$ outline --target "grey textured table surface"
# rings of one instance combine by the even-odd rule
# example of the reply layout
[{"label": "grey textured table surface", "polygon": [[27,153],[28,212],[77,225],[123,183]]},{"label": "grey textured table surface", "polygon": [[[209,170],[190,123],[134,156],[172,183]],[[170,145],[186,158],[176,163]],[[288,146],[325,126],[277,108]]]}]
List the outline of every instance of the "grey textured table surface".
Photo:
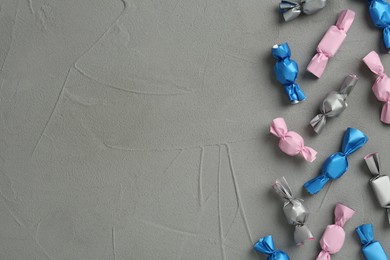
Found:
[{"label": "grey textured table surface", "polygon": [[[278,247],[287,251],[292,259],[314,259],[319,251],[318,240],[299,248],[294,247],[291,227],[285,221],[279,199],[269,188],[274,179],[285,175],[296,195],[305,199],[312,212],[309,224],[317,239],[328,224],[333,223],[333,210],[336,202],[343,202],[356,210],[357,214],[346,225],[347,238],[343,250],[331,259],[363,259],[354,227],[370,221],[375,225],[376,237],[390,253],[390,227],[386,223],[384,210],[378,207],[368,185],[369,174],[362,160],[365,154],[375,151],[382,153],[383,167],[389,174],[390,129],[379,122],[380,105],[370,90],[375,77],[362,65],[361,58],[373,49],[381,53],[386,70],[390,73],[390,55],[383,54],[381,31],[374,27],[368,17],[366,1],[330,1],[325,9],[316,15],[301,17],[290,23],[282,22],[277,11],[278,1],[260,0],[235,1],[231,0],[65,0],[0,0],[0,11],[0,259],[98,260],[145,259],[266,259],[252,252],[252,245],[261,236],[272,234]],[[370,137],[369,143],[350,158],[349,173],[312,198],[303,191],[302,184],[318,174],[322,163],[328,155],[338,150],[344,130],[349,126],[361,129]],[[338,13],[345,8],[353,9],[357,16],[345,42],[336,57],[331,60],[323,77],[318,81],[304,71],[324,32],[335,23]],[[273,44],[289,41],[293,57],[302,69],[298,81],[309,98],[306,102],[293,106],[287,104],[282,88],[275,80],[272,70],[274,61],[269,53]],[[307,124],[317,111],[319,103],[329,91],[338,88],[347,73],[356,73],[361,79],[349,99],[349,108],[338,118],[330,122],[320,136],[312,135]],[[282,154],[277,147],[277,140],[268,134],[269,123],[277,116],[284,116],[289,128],[303,134],[308,145],[319,151],[318,159],[312,164]]]}]

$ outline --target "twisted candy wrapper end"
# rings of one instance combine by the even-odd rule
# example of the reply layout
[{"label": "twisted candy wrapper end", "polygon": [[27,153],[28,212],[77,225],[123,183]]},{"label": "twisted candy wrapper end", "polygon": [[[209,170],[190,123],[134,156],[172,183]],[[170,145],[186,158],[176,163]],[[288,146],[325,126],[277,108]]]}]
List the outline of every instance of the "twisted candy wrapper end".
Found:
[{"label": "twisted candy wrapper end", "polygon": [[298,17],[302,12],[309,15],[317,12],[324,8],[326,4],[327,0],[308,0],[304,1],[300,0],[293,0],[287,1],[283,0],[279,5],[279,9],[281,14],[282,14],[285,21],[290,21]]},{"label": "twisted candy wrapper end", "polygon": [[307,146],[304,146],[301,151],[301,153],[304,159],[309,162],[313,162],[316,158],[316,156],[318,152],[312,148]]},{"label": "twisted candy wrapper end", "polygon": [[382,77],[385,75],[384,72],[384,68],[379,56],[375,51],[372,51],[366,55],[363,59],[363,61],[373,73],[380,77]]},{"label": "twisted candy wrapper end", "polygon": [[372,153],[365,156],[364,159],[368,168],[370,172],[373,176],[377,176],[381,174],[381,166],[378,152],[374,152],[376,153]]},{"label": "twisted candy wrapper end", "polygon": [[292,196],[292,192],[291,189],[286,180],[285,177],[282,177],[282,178],[275,180],[274,185],[273,183],[272,187],[276,193],[280,196],[285,204],[285,205],[289,203],[294,199],[296,199]]},{"label": "twisted candy wrapper end", "polygon": [[284,59],[286,58],[290,58],[291,56],[291,51],[287,42],[282,44],[277,45],[277,44],[273,46],[272,51],[273,57],[277,60],[279,61]]},{"label": "twisted candy wrapper end", "polygon": [[284,212],[289,224],[295,225],[294,240],[297,246],[304,245],[305,240],[313,240],[315,239],[312,233],[309,228],[305,224],[306,218],[309,214],[306,208],[303,204],[303,200],[293,197],[291,189],[284,176],[281,178],[276,180],[272,186],[275,192],[280,196],[284,203]]},{"label": "twisted candy wrapper end", "polygon": [[323,129],[326,124],[327,117],[333,117],[337,116],[344,111],[347,106],[346,97],[351,93],[355,86],[359,78],[355,75],[348,75],[344,80],[338,92],[334,91],[330,92],[327,96],[323,101],[320,108],[321,113],[316,115],[310,122],[310,126],[311,125],[315,133],[319,134]]},{"label": "twisted candy wrapper end", "polygon": [[283,251],[279,250],[275,250],[273,239],[271,235],[270,235],[263,238],[260,238],[258,242],[254,245],[254,250],[260,253],[268,255],[267,259],[272,260],[290,260],[289,256]]},{"label": "twisted candy wrapper end", "polygon": [[349,95],[352,91],[356,85],[359,79],[356,75],[352,74],[347,76],[346,77],[343,82],[338,92],[341,94],[345,95],[345,97],[349,96]]},{"label": "twisted candy wrapper end", "polygon": [[386,124],[390,124],[390,103],[389,103],[390,101],[386,102],[382,109],[381,114],[381,121]]},{"label": "twisted candy wrapper end", "polygon": [[386,209],[386,211],[389,225],[390,223],[390,208]]},{"label": "twisted candy wrapper end", "polygon": [[279,5],[279,10],[281,14],[282,14],[285,21],[290,21],[296,18],[300,15],[302,11],[302,7],[300,3],[295,1],[281,1],[281,2]]},{"label": "twisted candy wrapper end", "polygon": [[307,68],[308,71],[318,78],[320,78],[324,72],[330,57],[327,54],[321,53],[320,52],[316,54],[315,55],[310,62]]},{"label": "twisted candy wrapper end", "polygon": [[385,47],[386,48],[388,53],[390,53],[390,27],[386,27],[385,29],[384,27],[383,34],[383,39]]},{"label": "twisted candy wrapper end", "polygon": [[350,28],[354,20],[355,16],[355,12],[349,9],[341,12],[335,25],[330,27],[320,42],[317,48],[317,54],[313,57],[306,69],[318,78],[320,78],[324,72],[328,62],[329,58],[333,57],[337,52],[346,38],[346,34]]},{"label": "twisted candy wrapper end", "polygon": [[374,234],[373,225],[371,224],[364,224],[356,228],[356,231],[361,242],[362,246],[362,252],[366,259],[367,260],[388,260],[388,257],[382,246],[379,242],[374,240]]},{"label": "twisted candy wrapper end", "polygon": [[378,54],[373,50],[363,58],[364,62],[372,72],[378,76],[378,77],[372,88],[372,90],[379,101],[385,102],[381,112],[381,121],[386,124],[390,124],[390,80],[384,72],[384,68]]},{"label": "twisted candy wrapper end", "polygon": [[322,166],[321,174],[315,178],[305,183],[304,186],[310,194],[315,194],[319,192],[330,179],[335,180],[341,177],[348,169],[348,162],[347,157],[365,145],[368,141],[368,137],[364,133],[357,129],[353,128],[348,128],[345,132],[343,137],[342,146],[341,152],[336,153],[332,155],[326,159]]},{"label": "twisted candy wrapper end", "polygon": [[322,131],[326,124],[327,118],[327,116],[325,114],[321,113],[322,114],[317,114],[310,122],[310,124],[316,134],[318,134]]},{"label": "twisted candy wrapper end", "polygon": [[322,189],[325,185],[330,179],[330,178],[324,175],[320,175],[309,181],[304,184],[304,188],[306,189],[308,193],[312,195],[316,194],[320,191],[322,190]]},{"label": "twisted candy wrapper end", "polygon": [[275,136],[280,138],[279,144],[279,148],[288,155],[293,156],[300,154],[304,157],[305,160],[312,162],[316,159],[317,152],[313,149],[304,145],[304,141],[302,137],[297,133],[292,131],[288,131],[286,123],[283,118],[280,117],[273,120],[270,127],[270,133]]},{"label": "twisted candy wrapper end", "polygon": [[345,232],[343,228],[344,224],[354,215],[355,211],[346,206],[342,204],[338,203],[335,208],[335,225],[328,225],[320,241],[320,243],[322,250],[319,254],[317,260],[331,260],[331,255],[336,253],[340,251],[344,243],[345,239]]},{"label": "twisted candy wrapper end", "polygon": [[288,131],[287,126],[285,121],[282,117],[278,117],[273,120],[270,127],[270,133],[277,137],[282,138],[286,135]]},{"label": "twisted candy wrapper end", "polygon": [[289,99],[290,103],[293,104],[297,104],[301,101],[307,100],[306,99],[306,97],[304,93],[301,89],[299,85],[300,84],[294,83],[290,84],[288,84],[284,85],[284,90]]},{"label": "twisted candy wrapper end", "polygon": [[335,217],[335,224],[341,227],[343,227],[348,220],[352,218],[355,213],[356,212],[352,209],[340,203],[338,203],[335,208],[335,213],[334,211]]},{"label": "twisted candy wrapper end", "polygon": [[297,246],[303,246],[305,241],[308,240],[315,240],[315,238],[312,233],[308,226],[304,225],[297,225],[295,226],[294,235],[294,240]]}]

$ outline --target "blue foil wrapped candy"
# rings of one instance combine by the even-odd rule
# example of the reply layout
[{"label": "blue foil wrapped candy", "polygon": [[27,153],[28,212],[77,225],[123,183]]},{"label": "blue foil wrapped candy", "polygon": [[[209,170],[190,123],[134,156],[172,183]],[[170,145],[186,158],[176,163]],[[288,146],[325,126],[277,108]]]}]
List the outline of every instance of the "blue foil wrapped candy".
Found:
[{"label": "blue foil wrapped candy", "polygon": [[273,56],[277,61],[274,67],[274,71],[276,75],[277,80],[284,86],[284,90],[292,104],[296,104],[306,99],[306,97],[300,87],[296,82],[297,77],[299,71],[297,63],[293,60],[290,59],[291,55],[290,49],[287,43],[276,45],[273,46],[272,51]]},{"label": "blue foil wrapped candy", "polygon": [[343,139],[341,152],[338,152],[328,157],[322,165],[321,174],[315,178],[309,181],[304,184],[305,189],[311,194],[315,194],[319,192],[325,185],[329,180],[335,180],[341,177],[348,169],[348,161],[347,157],[365,145],[368,141],[368,137],[364,133],[357,129],[353,128],[348,128],[345,133]]},{"label": "blue foil wrapped candy", "polygon": [[369,4],[369,13],[373,22],[374,23],[376,27],[383,29],[383,38],[384,44],[388,51],[390,51],[390,4],[385,0],[368,0]]},{"label": "blue foil wrapped candy", "polygon": [[259,240],[254,246],[254,250],[260,253],[268,255],[267,259],[270,260],[290,260],[289,256],[284,251],[280,250],[275,250],[273,239],[271,235],[264,237],[259,239]]},{"label": "blue foil wrapped candy", "polygon": [[365,257],[366,260],[388,260],[388,257],[382,246],[379,242],[374,240],[374,234],[373,225],[371,224],[364,224],[356,228],[356,231],[361,242],[362,246],[362,252]]}]

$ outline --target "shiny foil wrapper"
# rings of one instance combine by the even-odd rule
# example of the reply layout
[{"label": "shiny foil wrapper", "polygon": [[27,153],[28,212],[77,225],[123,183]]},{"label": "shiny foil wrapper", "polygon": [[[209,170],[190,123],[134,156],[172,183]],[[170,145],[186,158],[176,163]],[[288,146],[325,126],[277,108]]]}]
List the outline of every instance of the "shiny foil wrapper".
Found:
[{"label": "shiny foil wrapper", "polygon": [[390,53],[390,4],[385,0],[368,0],[369,4],[369,13],[373,22],[375,26],[381,29],[383,29],[383,41],[385,46]]},{"label": "shiny foil wrapper", "polygon": [[389,223],[390,225],[390,177],[381,173],[381,168],[380,164],[379,153],[373,153],[365,156],[364,158],[369,170],[373,176],[370,180],[370,184],[374,192],[379,203],[382,207],[386,209]]},{"label": "shiny foil wrapper", "polygon": [[309,215],[309,212],[305,205],[304,206],[303,200],[293,197],[292,192],[289,185],[284,177],[276,180],[272,186],[276,193],[280,196],[284,203],[283,207],[283,211],[286,218],[289,224],[295,226],[294,237],[295,242],[297,246],[304,245],[305,240],[314,240],[312,233],[306,225],[307,220]]},{"label": "shiny foil wrapper", "polygon": [[365,257],[366,260],[388,260],[388,257],[382,246],[378,241],[374,240],[374,234],[373,225],[371,224],[364,224],[356,228],[356,231],[361,242],[362,248],[362,252]]},{"label": "shiny foil wrapper", "polygon": [[279,9],[281,14],[282,14],[285,21],[290,21],[296,18],[302,13],[309,15],[313,14],[321,10],[326,6],[327,0],[293,0],[285,1],[283,0],[279,5]]},{"label": "shiny foil wrapper", "polygon": [[320,241],[320,243],[322,250],[316,259],[319,260],[330,260],[332,255],[338,252],[342,249],[344,243],[346,234],[343,228],[346,222],[354,215],[355,211],[348,207],[342,204],[338,203],[335,208],[334,214],[335,216],[335,224],[327,226]]},{"label": "shiny foil wrapper", "polygon": [[275,249],[275,247],[273,239],[271,235],[264,237],[259,239],[259,240],[254,246],[254,250],[257,252],[264,254],[268,256],[267,259],[270,260],[290,260],[290,259],[286,252],[285,252],[281,250]]},{"label": "shiny foil wrapper", "polygon": [[318,134],[321,132],[325,125],[328,118],[335,117],[339,115],[347,108],[347,104],[346,99],[353,89],[357,83],[358,79],[356,75],[350,75],[345,78],[339,90],[330,92],[327,96],[323,101],[320,107],[320,114],[316,115],[310,122],[310,124],[315,132]]},{"label": "shiny foil wrapper", "polygon": [[349,128],[345,131],[342,142],[341,151],[333,154],[326,159],[322,166],[320,175],[304,184],[305,189],[311,194],[315,194],[322,190],[328,181],[332,180],[336,180],[343,176],[348,169],[348,156],[349,156],[364,146],[368,141],[368,137],[361,131],[357,129],[353,128]]},{"label": "shiny foil wrapper", "polygon": [[272,49],[272,53],[273,57],[277,60],[276,64],[274,66],[274,72],[278,81],[284,86],[284,90],[291,104],[296,104],[306,99],[305,95],[298,84],[296,82],[298,75],[299,70],[298,65],[294,60],[290,59],[291,53],[288,43],[282,43],[284,44],[274,45]]}]

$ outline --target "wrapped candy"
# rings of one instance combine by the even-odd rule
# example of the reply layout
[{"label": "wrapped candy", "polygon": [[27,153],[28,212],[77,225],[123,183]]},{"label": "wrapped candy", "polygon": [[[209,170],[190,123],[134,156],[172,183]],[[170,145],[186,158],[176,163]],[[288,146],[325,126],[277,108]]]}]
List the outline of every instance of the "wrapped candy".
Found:
[{"label": "wrapped candy", "polygon": [[272,186],[275,191],[282,199],[284,203],[283,210],[286,218],[289,224],[295,226],[294,239],[297,246],[303,245],[306,239],[310,240],[314,240],[312,233],[306,225],[306,221],[309,215],[309,212],[303,203],[303,200],[299,199],[293,197],[291,190],[285,178],[283,176],[280,180],[278,178]]},{"label": "wrapped candy", "polygon": [[290,59],[291,54],[290,49],[287,43],[282,44],[273,46],[272,51],[273,56],[277,61],[274,67],[274,71],[276,75],[277,80],[284,86],[284,90],[292,104],[296,104],[306,99],[304,94],[299,85],[295,82],[297,78],[299,70],[298,68],[298,64],[294,61]]},{"label": "wrapped candy", "polygon": [[306,161],[313,162],[316,158],[317,152],[313,149],[304,145],[304,141],[302,137],[297,133],[293,131],[288,131],[286,123],[283,118],[279,117],[274,119],[271,124],[270,129],[270,133],[280,138],[279,144],[279,148],[285,153],[291,156],[295,156],[299,154],[303,156]]},{"label": "wrapped candy", "polygon": [[375,26],[381,29],[383,29],[383,39],[385,47],[389,50],[390,50],[390,7],[389,3],[385,0],[368,0],[369,4],[369,13],[373,22]]},{"label": "wrapped candy", "polygon": [[387,210],[387,217],[390,224],[390,177],[381,173],[381,169],[379,157],[379,153],[373,153],[365,156],[364,159],[370,171],[373,176],[370,180],[370,184],[373,190],[380,205]]},{"label": "wrapped candy", "polygon": [[290,260],[289,256],[284,251],[280,250],[275,250],[274,242],[273,241],[272,236],[266,236],[266,237],[259,239],[259,240],[254,246],[254,250],[260,253],[268,255],[267,259],[270,260]]},{"label": "wrapped candy", "polygon": [[320,243],[322,250],[316,259],[319,260],[330,260],[332,255],[340,251],[343,246],[345,239],[345,232],[343,227],[348,220],[354,215],[355,211],[346,206],[342,204],[338,203],[335,208],[334,214],[335,216],[335,224],[327,226],[320,241]]},{"label": "wrapped candy", "polygon": [[374,232],[372,224],[364,224],[356,228],[356,231],[358,235],[362,245],[362,252],[365,257],[366,260],[388,260],[388,257],[382,246],[379,242],[374,240]]},{"label": "wrapped candy", "polygon": [[378,54],[373,50],[363,58],[364,62],[372,72],[378,76],[375,82],[372,87],[372,91],[378,100],[385,103],[382,109],[381,116],[381,121],[386,124],[390,124],[390,80],[388,76],[384,72],[384,68]]},{"label": "wrapped candy", "polygon": [[342,85],[338,91],[331,91],[323,101],[320,107],[320,111],[321,113],[317,115],[310,121],[310,125],[312,126],[314,130],[318,135],[326,124],[326,119],[331,117],[335,117],[339,115],[347,108],[347,104],[346,99],[347,97],[353,89],[356,84],[358,80],[357,75],[348,75],[345,79]]},{"label": "wrapped candy", "polygon": [[336,25],[331,26],[325,34],[319,44],[317,48],[317,53],[312,59],[307,68],[307,70],[317,77],[320,78],[324,72],[329,59],[330,58],[334,57],[344,41],[351,26],[353,22],[355,17],[355,13],[351,10],[345,10],[340,13]]},{"label": "wrapped candy", "polygon": [[368,137],[364,133],[357,129],[353,128],[348,128],[345,133],[343,138],[341,152],[337,152],[326,159],[322,166],[321,174],[315,178],[305,183],[304,186],[310,194],[315,194],[319,192],[325,185],[329,180],[335,180],[341,177],[348,169],[348,161],[347,157],[365,145],[368,141]]},{"label": "wrapped candy", "polygon": [[327,0],[290,0],[288,1],[282,0],[279,6],[280,13],[282,14],[285,21],[290,21],[298,17],[302,12],[305,14],[310,15],[315,13],[319,11],[325,7],[326,5]]}]

